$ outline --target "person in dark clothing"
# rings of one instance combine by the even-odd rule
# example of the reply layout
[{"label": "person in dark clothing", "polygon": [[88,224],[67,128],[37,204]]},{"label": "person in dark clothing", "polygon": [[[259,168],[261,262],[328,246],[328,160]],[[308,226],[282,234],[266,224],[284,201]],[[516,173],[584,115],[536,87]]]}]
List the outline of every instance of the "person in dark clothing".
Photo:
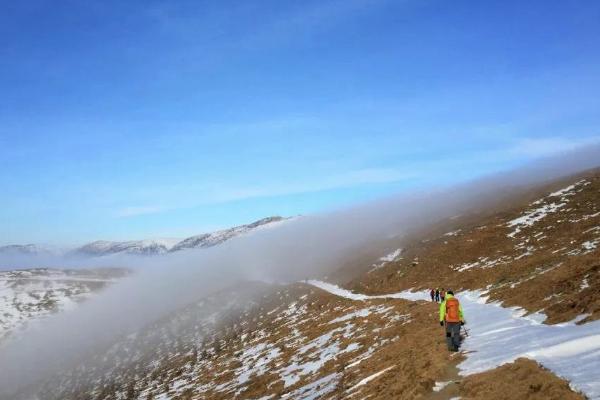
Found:
[{"label": "person in dark clothing", "polygon": [[440,301],[443,302],[445,298],[446,294],[445,290],[444,289],[443,287],[440,291]]},{"label": "person in dark clothing", "polygon": [[461,344],[460,330],[461,326],[465,324],[463,309],[458,300],[454,296],[454,292],[449,290],[446,294],[445,299],[440,305],[439,314],[440,325],[445,326],[447,347],[449,351],[456,352],[458,351]]},{"label": "person in dark clothing", "polygon": [[430,290],[431,301],[434,302],[435,300],[435,290],[433,289]]},{"label": "person in dark clothing", "polygon": [[438,302],[440,301],[440,293],[438,288],[436,288],[435,293],[435,301]]}]

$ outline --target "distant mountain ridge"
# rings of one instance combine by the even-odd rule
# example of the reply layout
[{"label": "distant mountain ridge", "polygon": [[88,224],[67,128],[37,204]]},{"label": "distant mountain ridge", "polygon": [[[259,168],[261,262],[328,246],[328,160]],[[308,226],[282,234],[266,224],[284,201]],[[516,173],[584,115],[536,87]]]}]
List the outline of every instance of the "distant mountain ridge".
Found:
[{"label": "distant mountain ridge", "polygon": [[133,241],[116,242],[110,241],[98,241],[92,242],[76,249],[72,253],[80,255],[95,256],[102,256],[116,254],[157,255],[189,249],[206,248],[215,246],[233,238],[272,223],[283,221],[285,218],[278,216],[271,216],[251,223],[209,233],[205,233],[189,237],[182,240],[172,239],[153,239]]},{"label": "distant mountain ridge", "polygon": [[277,215],[256,221],[252,223],[210,233],[198,235],[187,238],[176,244],[168,251],[172,252],[195,248],[206,248],[214,246],[224,242],[232,238],[272,223],[283,221],[285,219]]},{"label": "distant mountain ridge", "polygon": [[17,255],[15,254],[28,255],[32,255],[51,254],[52,252],[51,250],[42,246],[35,244],[12,244],[10,245],[0,246],[0,254],[10,254]]},{"label": "distant mountain ridge", "polygon": [[[119,254],[152,256],[189,249],[206,248],[213,247],[233,238],[247,233],[270,224],[280,222],[287,219],[279,216],[271,216],[251,223],[209,233],[200,234],[183,239],[154,239],[123,241],[112,241],[100,240],[89,243],[69,251],[67,255],[78,256],[98,257]],[[15,244],[11,245],[0,246],[0,254],[19,255],[46,255],[54,253],[44,247],[34,244]]]},{"label": "distant mountain ridge", "polygon": [[149,239],[145,240],[124,241],[122,242],[100,240],[89,243],[74,250],[70,253],[75,254],[93,256],[101,256],[113,254],[123,253],[141,255],[153,255],[162,254],[167,252],[180,240],[174,239]]}]

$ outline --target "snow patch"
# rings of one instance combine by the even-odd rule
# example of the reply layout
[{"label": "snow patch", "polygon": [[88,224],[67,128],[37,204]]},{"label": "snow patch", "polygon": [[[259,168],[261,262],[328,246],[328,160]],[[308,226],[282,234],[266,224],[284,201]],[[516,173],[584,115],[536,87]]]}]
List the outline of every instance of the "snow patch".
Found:
[{"label": "snow patch", "polygon": [[447,381],[445,382],[435,382],[433,389],[434,392],[438,392],[442,391],[445,387],[452,383],[451,381]]},{"label": "snow patch", "polygon": [[341,376],[339,373],[333,373],[301,387],[291,392],[285,394],[281,397],[282,399],[305,400],[318,400],[335,389]]},{"label": "snow patch", "polygon": [[456,229],[458,230],[448,232],[443,234],[443,236],[457,236],[461,231],[461,229]]},{"label": "snow patch", "polygon": [[[589,184],[586,180],[582,180],[550,194],[545,198],[536,201],[530,204],[538,208],[531,209],[521,216],[508,222],[506,226],[516,228],[506,236],[513,238],[522,231],[523,228],[532,226],[537,222],[543,219],[548,215],[556,212],[565,206],[569,201],[568,197],[575,195],[575,189],[579,186]],[[560,201],[558,202],[553,201],[548,204],[543,204],[547,198],[560,197]]]},{"label": "snow patch", "polygon": [[387,263],[397,261],[401,259],[401,254],[403,250],[404,249],[400,248],[384,256],[379,259],[380,263],[376,263],[372,265],[372,269],[368,272],[372,272],[386,265]]},{"label": "snow patch", "polygon": [[430,296],[427,290],[413,292],[413,291],[408,290],[396,293],[381,295],[370,295],[358,294],[330,283],[316,280],[308,280],[306,283],[319,288],[337,296],[352,300],[363,301],[377,299],[402,299],[415,301],[420,300],[430,300]]},{"label": "snow patch", "polygon": [[355,390],[359,387],[364,385],[373,380],[377,378],[393,368],[395,368],[395,366],[391,366],[387,368],[371,375],[363,379],[349,389],[347,391],[351,392]]}]

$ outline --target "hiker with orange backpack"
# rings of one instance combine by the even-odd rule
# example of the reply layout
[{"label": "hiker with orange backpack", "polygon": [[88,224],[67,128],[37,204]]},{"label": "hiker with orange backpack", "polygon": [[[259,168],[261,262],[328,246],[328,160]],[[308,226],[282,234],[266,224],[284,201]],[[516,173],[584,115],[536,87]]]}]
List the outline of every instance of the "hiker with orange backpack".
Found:
[{"label": "hiker with orange backpack", "polygon": [[445,327],[446,335],[446,339],[448,350],[454,352],[458,351],[461,343],[460,332],[461,326],[465,324],[463,309],[459,301],[454,296],[453,291],[449,290],[445,294],[445,300],[440,304],[439,315],[440,325]]}]

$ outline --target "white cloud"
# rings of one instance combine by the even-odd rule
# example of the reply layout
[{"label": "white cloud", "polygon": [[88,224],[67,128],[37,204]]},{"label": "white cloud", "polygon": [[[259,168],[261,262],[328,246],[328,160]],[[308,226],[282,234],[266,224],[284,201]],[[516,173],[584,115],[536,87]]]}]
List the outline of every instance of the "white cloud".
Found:
[{"label": "white cloud", "polygon": [[514,155],[530,157],[544,157],[574,150],[581,147],[600,143],[600,136],[591,136],[593,137],[581,138],[547,137],[537,138],[525,138],[518,140],[516,144],[511,148],[509,152]]},{"label": "white cloud", "polygon": [[313,176],[308,179],[294,182],[270,182],[248,186],[230,184],[225,186],[220,182],[210,185],[205,184],[199,185],[189,184],[155,188],[150,191],[155,195],[152,200],[165,206],[137,206],[121,208],[114,213],[119,217],[124,218],[150,214],[155,214],[177,209],[186,209],[209,205],[219,204],[250,199],[285,196],[356,187],[367,185],[373,185],[399,182],[416,177],[416,173],[407,173],[396,169],[384,168],[365,168],[342,173],[332,174],[320,177]]},{"label": "white cloud", "polygon": [[[398,182],[416,177],[416,173],[408,173],[394,169],[382,168],[366,168],[342,173],[332,174],[320,177],[312,176],[305,180],[293,182],[273,182],[248,186],[239,186],[228,188],[218,186],[209,189],[186,186],[184,190],[187,192],[187,196],[177,196],[181,198],[190,197],[189,193],[199,193],[201,200],[187,206],[178,208],[194,207],[205,204],[215,204],[248,199],[292,195],[356,187],[366,185],[372,185]],[[177,188],[167,191],[172,194],[180,192]]]}]

